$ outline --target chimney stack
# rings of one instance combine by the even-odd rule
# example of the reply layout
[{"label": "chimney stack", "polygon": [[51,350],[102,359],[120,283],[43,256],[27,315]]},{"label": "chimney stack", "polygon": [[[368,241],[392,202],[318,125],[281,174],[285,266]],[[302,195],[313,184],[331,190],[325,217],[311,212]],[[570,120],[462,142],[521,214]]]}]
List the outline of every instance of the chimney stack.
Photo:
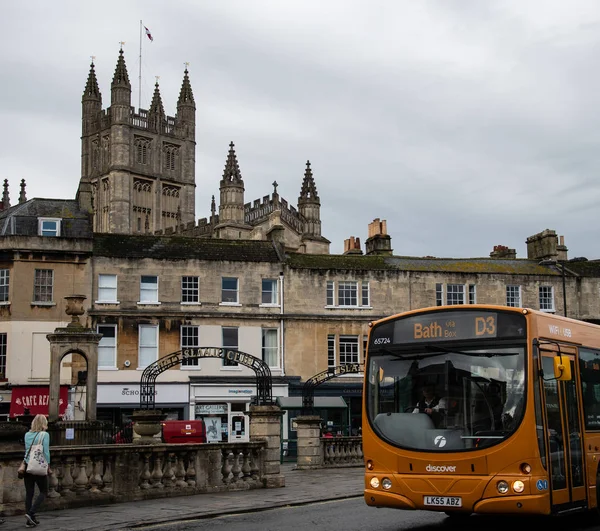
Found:
[{"label": "chimney stack", "polygon": [[360,243],[360,239],[353,236],[348,239],[344,240],[344,255],[362,255],[363,253],[361,249]]},{"label": "chimney stack", "polygon": [[393,251],[391,247],[391,238],[387,233],[387,225],[386,220],[381,221],[378,217],[368,226],[368,233],[369,237],[366,241],[366,254],[369,255],[374,254],[391,256]]},{"label": "chimney stack", "polygon": [[516,249],[511,249],[506,246],[502,245],[495,245],[492,252],[490,254],[490,258],[495,259],[516,259]]}]

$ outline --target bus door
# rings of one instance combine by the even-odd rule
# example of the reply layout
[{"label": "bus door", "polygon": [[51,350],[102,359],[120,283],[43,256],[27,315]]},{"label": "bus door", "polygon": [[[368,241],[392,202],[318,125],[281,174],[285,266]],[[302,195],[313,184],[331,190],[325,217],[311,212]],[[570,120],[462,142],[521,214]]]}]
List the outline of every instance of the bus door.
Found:
[{"label": "bus door", "polygon": [[[580,400],[577,391],[578,376],[573,355],[569,353],[566,357],[570,360],[572,379],[568,381],[559,381],[554,378],[554,359],[556,351],[540,350],[544,381],[543,381],[545,404],[545,421],[546,443],[550,476],[550,484],[551,500],[553,511],[586,505],[585,469],[584,465]],[[561,354],[566,350],[574,352],[573,348],[561,346]]]}]

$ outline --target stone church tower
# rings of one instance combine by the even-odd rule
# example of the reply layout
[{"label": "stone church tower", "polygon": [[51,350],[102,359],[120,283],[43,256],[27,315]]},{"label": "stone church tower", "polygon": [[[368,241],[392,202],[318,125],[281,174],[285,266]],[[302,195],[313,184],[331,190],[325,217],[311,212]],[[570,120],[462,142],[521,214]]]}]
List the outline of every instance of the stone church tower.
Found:
[{"label": "stone church tower", "polygon": [[81,206],[93,214],[93,232],[116,233],[152,233],[195,221],[195,104],[187,69],[185,71],[177,105],[177,113],[174,118],[165,114],[159,87],[157,82],[149,110],[139,109],[137,114],[131,104],[131,87],[122,49],[121,48],[111,86],[111,106],[102,111],[102,102],[93,62],[90,69],[82,100],[82,168],[77,197]]}]

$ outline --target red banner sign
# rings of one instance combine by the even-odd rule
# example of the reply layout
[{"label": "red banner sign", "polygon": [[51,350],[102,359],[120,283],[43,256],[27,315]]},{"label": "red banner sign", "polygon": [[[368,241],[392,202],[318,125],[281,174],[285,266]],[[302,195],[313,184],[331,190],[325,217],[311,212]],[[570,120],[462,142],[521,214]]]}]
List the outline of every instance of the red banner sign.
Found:
[{"label": "red banner sign", "polygon": [[[10,417],[12,418],[20,416],[24,414],[27,408],[30,415],[34,415],[39,414],[48,415],[49,411],[49,386],[32,386],[30,387],[13,387],[12,391],[10,411]],[[59,414],[62,415],[66,410],[68,398],[68,386],[61,386],[59,398]]]}]

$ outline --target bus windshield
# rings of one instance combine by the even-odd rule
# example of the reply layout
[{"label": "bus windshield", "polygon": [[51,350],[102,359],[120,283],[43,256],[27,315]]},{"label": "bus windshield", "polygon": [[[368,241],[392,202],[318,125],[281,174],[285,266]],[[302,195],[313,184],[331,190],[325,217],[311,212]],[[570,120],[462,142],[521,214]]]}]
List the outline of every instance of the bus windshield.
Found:
[{"label": "bus windshield", "polygon": [[500,341],[483,345],[472,342],[448,341],[443,346],[435,344],[381,345],[369,352],[366,390],[367,414],[375,432],[390,443],[401,448],[439,452],[458,451],[488,447],[504,440],[514,432],[520,423],[524,412],[525,396],[525,345],[523,341]]}]

